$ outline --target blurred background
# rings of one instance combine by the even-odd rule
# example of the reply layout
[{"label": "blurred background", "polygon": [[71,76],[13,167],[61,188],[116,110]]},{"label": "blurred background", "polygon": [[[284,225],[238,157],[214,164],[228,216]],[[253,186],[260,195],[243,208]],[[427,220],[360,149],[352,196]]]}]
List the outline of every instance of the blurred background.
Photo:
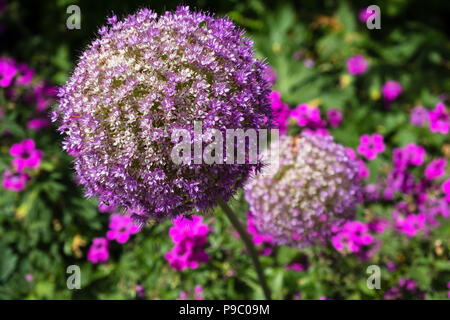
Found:
[{"label": "blurred background", "polygon": [[[174,245],[168,234],[173,222],[149,226],[129,238],[125,243],[109,242],[98,259],[88,256],[95,238],[104,238],[114,209],[99,205],[96,200],[83,198],[83,189],[75,183],[70,156],[61,151],[61,138],[49,121],[49,111],[56,103],[56,88],[68,79],[82,51],[96,37],[96,33],[113,11],[121,18],[145,6],[159,13],[175,9],[180,1],[82,1],[68,0],[22,1],[0,0],[0,172],[3,176],[0,191],[0,299],[226,299],[263,298],[250,259],[242,254],[243,246],[219,210],[203,219],[209,231],[205,248],[209,260],[183,270],[169,264],[165,256]],[[229,17],[253,39],[258,57],[265,58],[272,69],[271,80],[280,100],[292,110],[304,103],[319,109],[323,116],[330,110],[338,110],[343,116],[342,120],[326,129],[341,143],[355,149],[362,134],[378,132],[384,136],[387,151],[375,160],[365,162],[368,173],[364,183],[375,188],[385,184],[392,165],[392,149],[416,142],[427,149],[427,162],[439,158],[450,160],[450,140],[448,134],[431,132],[426,124],[411,119],[415,106],[423,106],[426,115],[440,101],[448,106],[450,90],[450,4],[445,1],[272,1],[250,0],[212,1],[182,1],[185,5]],[[300,250],[276,246],[255,231],[247,212],[248,206],[240,194],[232,204],[248,228],[260,250],[263,264],[275,299],[370,299],[409,298],[445,299],[449,297],[450,283],[448,202],[442,201],[438,216],[431,226],[408,233],[398,227],[392,214],[399,202],[412,203],[411,194],[395,194],[395,202],[377,198],[359,207],[357,219],[366,226],[373,239],[369,247],[353,253],[332,244]],[[12,169],[11,145],[33,139],[40,163],[22,176]],[[364,9],[373,3],[381,8],[381,29],[368,29]],[[366,286],[367,268],[370,264],[381,267],[381,290],[372,290]],[[81,269],[81,289],[68,290],[66,268],[75,264]],[[396,80],[402,87],[401,96],[388,102],[381,88],[389,80]],[[66,11],[69,5],[77,5],[81,12],[80,29],[67,29],[66,22],[71,14]],[[358,74],[349,69],[348,60],[356,55],[364,56],[368,69]],[[303,130],[292,120],[287,120],[288,134],[295,134]],[[417,182],[423,177],[423,166],[414,172]]]}]

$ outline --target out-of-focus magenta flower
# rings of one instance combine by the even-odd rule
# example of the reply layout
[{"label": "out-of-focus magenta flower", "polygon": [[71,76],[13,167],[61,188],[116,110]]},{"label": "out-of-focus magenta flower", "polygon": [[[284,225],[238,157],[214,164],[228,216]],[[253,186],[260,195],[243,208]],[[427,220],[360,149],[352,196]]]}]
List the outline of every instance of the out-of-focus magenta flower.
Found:
[{"label": "out-of-focus magenta flower", "polygon": [[106,236],[108,240],[116,240],[117,242],[122,244],[127,242],[132,234],[135,234],[139,232],[139,228],[131,217],[123,215],[119,213],[111,214],[109,228],[111,229],[107,232]]},{"label": "out-of-focus magenta flower", "polygon": [[37,131],[44,128],[49,127],[50,123],[48,119],[46,118],[36,118],[27,122],[26,126],[27,128],[32,130]]},{"label": "out-of-focus magenta flower", "polygon": [[197,268],[199,263],[208,261],[210,256],[201,248],[206,244],[209,231],[209,229],[207,225],[203,223],[203,217],[199,216],[192,216],[192,220],[183,216],[179,216],[174,221],[174,226],[170,229],[169,234],[175,245],[171,250],[165,254],[165,258],[169,261],[169,265],[176,270],[185,270],[186,268],[195,269]]},{"label": "out-of-focus magenta flower", "polygon": [[369,177],[370,175],[370,171],[364,161],[358,158],[355,152],[352,148],[348,147],[346,147],[346,152],[349,158],[353,160],[357,160],[358,162],[358,169],[359,167],[358,174],[360,179],[365,179]]},{"label": "out-of-focus magenta flower", "polygon": [[194,290],[189,290],[188,292],[182,291],[180,291],[179,298],[175,299],[178,300],[204,300],[203,291],[203,287],[200,285],[198,285],[194,287]]},{"label": "out-of-focus magenta flower", "polygon": [[384,298],[386,300],[415,299],[425,299],[425,293],[419,289],[416,281],[411,279],[403,278],[399,280],[398,285],[394,286],[386,291]]},{"label": "out-of-focus magenta flower", "polygon": [[10,86],[11,83],[17,72],[17,68],[13,59],[9,58],[0,58],[0,87],[6,87]]},{"label": "out-of-focus magenta flower", "polygon": [[416,106],[411,110],[410,119],[410,123],[416,126],[423,126],[428,120],[429,115],[428,114],[428,110],[422,106]]},{"label": "out-of-focus magenta flower", "polygon": [[90,248],[89,249],[87,256],[88,260],[95,264],[100,262],[104,262],[108,260],[109,256],[108,246],[108,242],[107,239],[103,238],[99,237],[101,238],[94,238]]},{"label": "out-of-focus magenta flower", "polygon": [[350,74],[355,75],[364,74],[366,71],[368,67],[368,63],[367,62],[362,55],[355,55],[347,60],[347,69]]},{"label": "out-of-focus magenta flower", "polygon": [[363,194],[365,202],[375,202],[379,200],[380,198],[380,190],[378,185],[376,184],[368,184],[364,186]]},{"label": "out-of-focus magenta flower", "polygon": [[367,21],[371,16],[376,14],[376,12],[372,10],[373,11],[368,10],[368,8],[361,9],[358,16],[360,21],[364,23],[367,22]]},{"label": "out-of-focus magenta flower", "polygon": [[33,78],[34,74],[34,70],[29,67],[25,64],[21,63],[22,64],[18,64],[17,68],[18,72],[18,76],[15,81],[16,86],[17,85],[26,85],[30,84]]},{"label": "out-of-focus magenta flower", "polygon": [[368,227],[370,231],[380,234],[384,233],[389,224],[389,221],[386,219],[377,217],[372,220],[372,221],[368,223]]},{"label": "out-of-focus magenta flower", "polygon": [[359,177],[361,179],[365,179],[369,177],[370,175],[370,171],[367,166],[365,162],[363,160],[359,159],[358,159]]},{"label": "out-of-focus magenta flower", "polygon": [[426,216],[422,213],[416,214],[411,213],[406,216],[407,217],[399,216],[395,219],[395,226],[399,232],[405,234],[410,237],[414,237],[417,233],[425,228],[426,222]]},{"label": "out-of-focus magenta flower", "polygon": [[310,106],[307,104],[300,104],[292,111],[290,116],[296,120],[298,125],[302,127],[306,126],[315,127],[323,126],[323,121],[322,121],[319,108]]},{"label": "out-of-focus magenta flower", "polygon": [[100,213],[107,213],[115,211],[117,208],[118,207],[114,204],[108,204],[110,205],[103,203],[105,202],[100,201],[98,204],[98,209]]},{"label": "out-of-focus magenta flower", "polygon": [[335,128],[339,126],[343,118],[343,116],[340,110],[338,109],[329,109],[326,114],[328,122],[329,122],[331,127]]},{"label": "out-of-focus magenta flower", "polygon": [[438,132],[444,134],[448,134],[450,130],[450,117],[446,110],[445,105],[441,102],[440,102],[436,104],[435,109],[432,110],[428,113],[429,117],[429,121],[430,131],[434,133]]},{"label": "out-of-focus magenta flower", "polygon": [[325,137],[331,134],[329,132],[327,129],[323,128],[305,128],[302,132],[303,135],[308,134],[312,136],[320,136]]},{"label": "out-of-focus magenta flower", "polygon": [[403,148],[395,148],[392,153],[393,157],[393,167],[398,170],[403,170],[407,169],[410,165],[419,166],[424,164],[426,152],[424,147],[411,143]]},{"label": "out-of-focus magenta flower", "polygon": [[313,60],[309,58],[308,58],[304,60],[304,63],[305,67],[310,68],[314,67],[315,63],[314,60]]},{"label": "out-of-focus magenta flower", "polygon": [[136,296],[140,298],[144,298],[146,295],[146,294],[145,290],[143,286],[139,284],[137,284],[135,288],[136,292]]},{"label": "out-of-focus magenta flower", "polygon": [[374,237],[370,234],[368,226],[364,223],[359,221],[348,221],[340,228],[335,228],[336,234],[332,237],[331,241],[334,247],[338,251],[343,252],[358,253],[363,247],[371,245],[374,241]]},{"label": "out-of-focus magenta flower", "polygon": [[303,57],[303,53],[302,52],[298,50],[299,51],[294,52],[293,56],[294,60],[299,60]]},{"label": "out-of-focus magenta flower", "polygon": [[287,270],[290,270],[300,272],[300,271],[304,271],[308,268],[306,266],[300,263],[296,262],[292,262],[284,266],[284,268]]},{"label": "out-of-focus magenta flower", "polygon": [[27,282],[33,282],[34,280],[34,276],[31,274],[29,273],[25,275],[25,278]]},{"label": "out-of-focus magenta flower", "polygon": [[20,172],[13,172],[8,169],[3,173],[3,176],[2,185],[5,189],[13,191],[18,192],[22,191],[25,187],[26,183],[29,179],[29,177],[26,173]]},{"label": "out-of-focus magenta flower", "polygon": [[251,211],[247,212],[247,231],[251,236],[254,244],[257,246],[263,245],[264,247],[260,252],[260,254],[265,255],[269,255],[272,253],[273,237],[270,235],[263,234],[259,233],[255,226],[253,213],[252,215]]},{"label": "out-of-focus magenta flower", "polygon": [[23,171],[24,168],[29,168],[33,169],[38,168],[41,162],[43,157],[43,153],[41,150],[35,149],[35,142],[31,139],[26,139],[21,142],[16,144],[13,144],[9,151],[10,155],[14,157],[12,163],[18,171]]},{"label": "out-of-focus magenta flower", "polygon": [[392,272],[396,270],[396,266],[394,262],[390,260],[388,262],[387,260],[386,266],[388,270]]},{"label": "out-of-focus magenta flower", "polygon": [[442,187],[442,191],[444,192],[446,201],[449,202],[450,202],[450,179],[447,179],[447,180],[443,182]]},{"label": "out-of-focus magenta flower", "polygon": [[396,99],[402,92],[402,87],[400,83],[396,81],[388,80],[390,81],[385,82],[385,83],[382,88],[382,93],[386,101],[392,101]]},{"label": "out-of-focus magenta flower", "polygon": [[36,104],[36,108],[38,111],[42,111],[46,110],[49,106],[56,98],[57,90],[59,90],[55,87],[45,82],[42,82],[34,86],[32,94],[29,96],[29,100],[33,100]]},{"label": "out-of-focus magenta flower", "polygon": [[272,91],[269,96],[269,99],[273,114],[273,121],[275,125],[279,130],[280,134],[285,134],[287,130],[288,125],[288,121],[290,113],[290,109],[288,105],[282,102],[281,97],[281,93],[277,91]]},{"label": "out-of-focus magenta flower", "polygon": [[357,148],[357,152],[369,160],[374,160],[378,154],[385,151],[385,146],[383,136],[379,134],[373,134],[371,135],[365,134],[360,137],[360,143]]},{"label": "out-of-focus magenta flower", "polygon": [[446,159],[442,157],[443,158],[436,159],[429,163],[425,170],[425,176],[428,180],[439,179],[443,177],[445,173],[446,161]]}]

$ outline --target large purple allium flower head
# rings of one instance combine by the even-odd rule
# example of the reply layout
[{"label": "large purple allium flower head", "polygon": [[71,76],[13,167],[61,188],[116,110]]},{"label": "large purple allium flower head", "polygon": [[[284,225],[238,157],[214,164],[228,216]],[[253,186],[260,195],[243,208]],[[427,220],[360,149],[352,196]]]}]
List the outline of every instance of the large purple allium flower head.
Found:
[{"label": "large purple allium flower head", "polygon": [[357,161],[349,157],[345,147],[334,142],[332,136],[325,136],[304,134],[296,137],[284,136],[280,138],[279,146],[271,146],[270,152],[275,152],[279,149],[279,165],[272,164],[263,169],[263,174],[258,175],[245,186],[245,194],[254,218],[254,224],[257,230],[263,234],[271,235],[275,244],[284,245],[289,245],[301,248],[330,238],[333,226],[341,225],[349,219],[353,217],[356,204],[360,202],[362,194],[358,176],[359,172]]},{"label": "large purple allium flower head", "polygon": [[251,41],[228,18],[217,18],[209,14],[190,11],[188,7],[180,7],[174,12],[167,12],[160,16],[148,9],[142,9],[120,21],[115,16],[108,18],[108,25],[100,28],[99,35],[83,53],[71,78],[59,92],[60,103],[52,118],[60,123],[59,130],[66,135],[63,144],[66,151],[72,155],[79,182],[86,187],[87,196],[96,196],[107,204],[119,204],[125,209],[142,208],[143,212],[140,216],[143,220],[152,219],[174,218],[180,214],[190,214],[194,209],[207,210],[216,204],[217,196],[227,201],[244,182],[252,170],[261,166],[260,162],[253,164],[214,164],[174,163],[170,155],[176,143],[171,138],[174,129],[184,129],[190,132],[193,143],[194,121],[201,121],[203,132],[209,129],[217,129],[223,132],[227,129],[258,129],[271,127],[272,119],[268,96],[271,90],[265,78],[266,63],[255,58]]}]

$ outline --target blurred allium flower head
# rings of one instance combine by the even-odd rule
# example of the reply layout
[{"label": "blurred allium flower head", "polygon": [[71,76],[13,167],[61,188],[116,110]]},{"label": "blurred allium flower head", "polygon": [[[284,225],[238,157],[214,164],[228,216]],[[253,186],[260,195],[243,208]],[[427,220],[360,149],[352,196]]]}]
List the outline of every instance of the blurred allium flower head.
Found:
[{"label": "blurred allium flower head", "polygon": [[172,218],[195,209],[207,210],[216,204],[217,196],[227,201],[244,182],[252,170],[260,167],[261,163],[240,165],[228,164],[176,164],[172,161],[171,152],[176,142],[171,140],[173,129],[187,129],[193,138],[194,121],[201,121],[203,130],[214,129],[258,129],[271,127],[272,119],[268,97],[270,90],[268,82],[264,78],[267,65],[254,57],[253,44],[228,18],[216,18],[209,14],[190,11],[188,7],[180,7],[174,12],[167,12],[160,16],[148,9],[142,9],[120,21],[114,16],[108,19],[108,25],[99,29],[99,37],[92,42],[83,54],[71,78],[59,92],[60,103],[52,118],[60,122],[59,131],[66,134],[63,148],[75,157],[74,165],[80,182],[87,189],[86,196],[97,196],[102,202],[121,205],[126,209],[139,207],[144,209],[143,220]]},{"label": "blurred allium flower head", "polygon": [[[348,156],[346,148],[334,142],[332,136],[325,136],[304,134],[300,136],[292,137],[284,136],[280,139],[279,152],[279,165],[273,164],[268,166],[263,174],[257,176],[245,186],[245,195],[254,216],[254,225],[260,233],[272,236],[274,243],[282,245],[289,245],[301,248],[328,238],[331,234],[332,225],[340,225],[353,216],[355,207],[361,198],[361,188],[359,182],[357,162]],[[272,146],[270,152],[277,152],[277,148]]]},{"label": "blurred allium flower head", "polygon": [[392,101],[396,99],[402,92],[403,90],[401,84],[396,81],[390,80],[386,82],[385,83],[382,88],[382,93],[386,101]]},{"label": "blurred allium flower head", "polygon": [[370,171],[364,161],[358,158],[355,152],[352,148],[348,147],[346,147],[346,151],[349,158],[358,162],[358,166],[359,176],[360,179],[365,179],[369,177],[370,175]]},{"label": "blurred allium flower head", "polygon": [[355,55],[347,60],[347,69],[350,74],[355,75],[364,74],[366,71],[368,67],[368,63],[367,62],[362,55]]}]

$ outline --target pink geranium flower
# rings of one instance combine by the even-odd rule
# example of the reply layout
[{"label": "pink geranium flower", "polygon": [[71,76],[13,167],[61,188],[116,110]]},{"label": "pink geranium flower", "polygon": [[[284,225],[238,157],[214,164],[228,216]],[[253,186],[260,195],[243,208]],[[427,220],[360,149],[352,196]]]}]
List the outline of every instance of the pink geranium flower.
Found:
[{"label": "pink geranium flower", "polygon": [[31,139],[26,139],[21,142],[13,145],[10,149],[10,155],[14,157],[12,163],[18,171],[23,171],[24,168],[29,168],[33,169],[38,168],[40,164],[43,157],[43,153],[41,150],[35,149],[35,142]]},{"label": "pink geranium flower", "polygon": [[173,248],[168,252],[165,255],[166,260],[168,260],[170,266],[176,270],[196,269],[200,263],[209,261],[209,255],[201,248],[206,244],[209,231],[209,229],[207,225],[203,223],[203,218],[199,216],[193,216],[190,218],[179,216],[174,221],[174,226],[170,229],[169,234],[172,240],[175,244]]},{"label": "pink geranium flower", "polygon": [[358,16],[360,21],[365,23],[371,16],[376,14],[376,12],[372,10],[368,10],[370,11],[368,12],[367,8],[361,9]]},{"label": "pink geranium flower", "polygon": [[18,74],[19,74],[15,81],[16,85],[27,85],[31,83],[34,73],[33,69],[32,69],[25,64],[20,64],[17,66]]},{"label": "pink geranium flower", "polygon": [[104,262],[108,260],[109,254],[108,247],[108,243],[107,239],[103,238],[94,238],[91,247],[90,247],[87,255],[87,259],[93,263],[95,264],[100,262]]},{"label": "pink geranium flower", "polygon": [[334,128],[338,127],[340,124],[343,118],[343,116],[340,110],[336,109],[329,109],[326,114],[328,122],[329,122],[331,127]]},{"label": "pink geranium flower", "polygon": [[117,242],[122,244],[127,242],[132,234],[135,234],[139,232],[139,227],[135,223],[131,217],[127,216],[117,213],[111,215],[110,219],[109,230],[106,235],[108,240],[116,240]]},{"label": "pink geranium flower", "polygon": [[29,121],[28,121],[26,125],[27,129],[30,129],[34,131],[37,131],[44,128],[48,127],[50,124],[49,120],[45,118],[36,118]]},{"label": "pink geranium flower", "polygon": [[428,180],[439,179],[443,177],[445,173],[445,170],[446,162],[445,158],[439,158],[429,163],[425,170],[425,176]]},{"label": "pink geranium flower", "polygon": [[305,126],[320,126],[322,123],[320,112],[320,110],[316,107],[312,107],[307,104],[299,104],[291,113],[291,117],[295,119],[297,121],[298,125],[302,127]]},{"label": "pink geranium flower", "polygon": [[442,185],[442,191],[444,192],[446,201],[449,202],[450,202],[450,179],[447,179]]},{"label": "pink geranium flower", "polygon": [[20,172],[13,172],[9,170],[5,170],[3,174],[3,178],[2,185],[5,189],[13,191],[18,192],[22,191],[25,187],[26,183],[29,179],[28,175],[26,173]]},{"label": "pink geranium flower", "polygon": [[402,92],[402,87],[399,82],[390,80],[385,83],[382,88],[382,93],[386,101],[392,101],[396,99]]},{"label": "pink geranium flower", "polygon": [[429,117],[429,121],[430,131],[434,133],[438,132],[444,134],[448,134],[450,131],[450,117],[448,113],[446,111],[445,105],[441,102],[440,102],[436,104],[435,109],[432,110],[428,113]]},{"label": "pink geranium flower", "polygon": [[280,134],[285,134],[287,130],[288,125],[288,121],[290,113],[290,109],[288,105],[282,102],[280,92],[276,91],[272,91],[269,95],[269,99],[271,107],[273,114],[275,127],[279,129]]},{"label": "pink geranium flower", "polygon": [[0,58],[0,87],[9,87],[13,79],[17,72],[17,68],[16,68],[14,60],[10,58]]},{"label": "pink geranium flower", "polygon": [[396,226],[399,232],[405,234],[410,237],[414,237],[418,232],[424,229],[426,221],[426,217],[425,214],[421,213],[419,214],[410,214],[405,217],[400,217],[396,219]]},{"label": "pink geranium flower", "polygon": [[383,136],[379,134],[373,134],[371,135],[365,134],[360,137],[360,143],[357,148],[357,152],[365,157],[369,160],[374,160],[378,154],[385,151],[385,146]]},{"label": "pink geranium flower", "polygon": [[366,71],[368,67],[368,63],[367,62],[362,55],[355,55],[347,60],[347,69],[350,74],[355,75],[364,74]]},{"label": "pink geranium flower", "polygon": [[410,123],[416,126],[423,126],[428,120],[429,115],[428,114],[428,110],[422,106],[416,106],[411,110],[410,119]]}]

